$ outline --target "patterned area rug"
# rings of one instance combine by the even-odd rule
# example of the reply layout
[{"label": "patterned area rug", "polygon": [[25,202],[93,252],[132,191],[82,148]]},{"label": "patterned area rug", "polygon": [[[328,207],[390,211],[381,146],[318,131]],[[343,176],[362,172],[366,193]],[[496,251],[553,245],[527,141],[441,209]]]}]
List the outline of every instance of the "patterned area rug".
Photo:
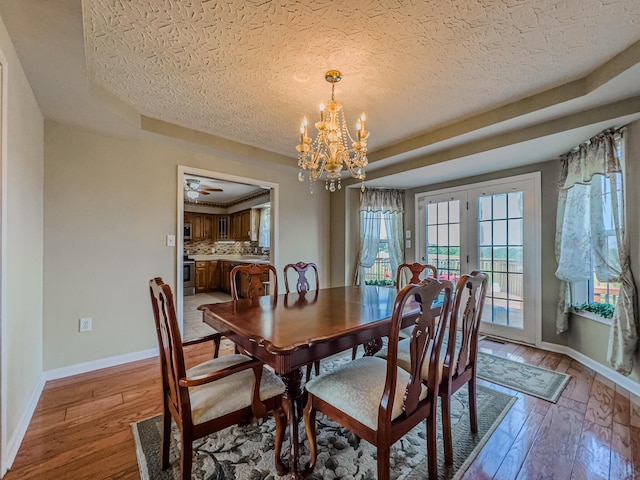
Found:
[{"label": "patterned area rug", "polygon": [[478,352],[477,376],[488,381],[555,403],[558,399],[571,377],[567,374],[525,364],[508,359],[481,352]]},{"label": "patterned area rug", "polygon": [[[278,476],[275,472],[273,457],[275,423],[271,416],[256,423],[244,426],[234,426],[194,442],[194,464],[192,472],[192,479],[221,480],[271,480],[287,478]],[[455,394],[452,400],[452,417],[454,448],[454,465],[445,467],[442,447],[441,422],[438,416],[438,446],[439,479],[459,479],[502,419],[516,399],[495,390],[478,386],[478,401],[479,432],[475,435],[470,432],[469,425],[467,391],[463,388]],[[360,439],[322,415],[318,415],[318,463],[313,473],[305,478],[312,479],[332,479],[373,480],[377,478],[375,447]],[[163,472],[160,467],[161,422],[159,416],[132,424],[140,471],[142,480],[173,480],[179,478],[179,436],[175,425],[172,433],[171,454],[171,467]],[[410,480],[427,479],[425,427],[424,421],[394,445],[391,455],[392,480]],[[301,460],[303,465],[308,459],[308,444],[301,422]],[[283,451],[287,451],[289,441],[285,441]]]}]

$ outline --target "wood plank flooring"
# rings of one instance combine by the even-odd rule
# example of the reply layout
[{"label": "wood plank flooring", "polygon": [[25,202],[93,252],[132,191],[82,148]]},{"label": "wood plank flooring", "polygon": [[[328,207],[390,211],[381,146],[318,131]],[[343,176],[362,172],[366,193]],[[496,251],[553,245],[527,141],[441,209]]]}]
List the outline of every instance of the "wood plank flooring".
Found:
[{"label": "wood plank flooring", "polygon": [[[554,404],[480,380],[483,384],[517,396],[517,401],[465,474],[463,479],[631,479],[640,478],[640,399],[602,376],[566,356],[508,343],[503,344],[486,339],[481,342],[482,351],[571,374],[572,378],[558,402]],[[139,479],[133,438],[130,423],[161,413],[159,366],[155,358],[47,383],[13,467],[6,475],[5,480],[54,479]],[[211,357],[211,348],[208,344],[187,348],[186,355],[189,367]]]}]

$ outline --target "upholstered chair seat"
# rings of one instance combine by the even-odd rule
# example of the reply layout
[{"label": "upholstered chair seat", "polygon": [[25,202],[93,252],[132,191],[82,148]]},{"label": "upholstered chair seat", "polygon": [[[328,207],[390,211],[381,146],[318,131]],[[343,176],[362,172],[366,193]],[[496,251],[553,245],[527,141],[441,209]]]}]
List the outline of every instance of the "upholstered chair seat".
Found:
[{"label": "upholstered chair seat", "polygon": [[[306,384],[306,390],[318,398],[327,402],[361,423],[376,431],[378,427],[378,412],[384,389],[387,376],[387,362],[379,357],[361,357],[346,364],[324,375],[315,377]],[[393,421],[403,413],[403,398],[410,379],[408,373],[403,368],[398,368],[398,372],[391,419]],[[427,388],[423,385],[419,399],[423,400],[427,395]]]},{"label": "upholstered chair seat", "polygon": [[[222,416],[240,409],[251,406],[254,377],[252,370],[244,370],[221,379],[216,382],[189,388],[193,424],[197,425]],[[236,354],[210,360],[191,368],[187,370],[187,377],[191,378],[217,371],[251,360],[251,358],[240,354]],[[285,386],[281,379],[268,369],[264,367],[260,387],[260,401],[283,394],[285,390]]]}]

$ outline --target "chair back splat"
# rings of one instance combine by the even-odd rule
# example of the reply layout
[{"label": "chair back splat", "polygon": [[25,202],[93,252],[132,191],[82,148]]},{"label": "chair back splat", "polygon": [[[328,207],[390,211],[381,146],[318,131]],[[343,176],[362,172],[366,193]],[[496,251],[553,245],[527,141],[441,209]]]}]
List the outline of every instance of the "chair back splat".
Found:
[{"label": "chair back splat", "polygon": [[253,298],[266,295],[266,290],[264,278],[265,272],[271,272],[272,274],[267,281],[271,282],[271,288],[270,295],[277,296],[278,292],[277,271],[273,265],[269,264],[255,264],[239,265],[232,268],[230,272],[231,294],[232,299],[239,299],[241,289],[238,288],[238,282],[244,281],[238,277],[242,275],[248,276],[246,292],[245,293],[247,298]]},{"label": "chair back splat", "polygon": [[[408,284],[419,284],[422,280],[420,277],[425,270],[429,270],[427,277],[437,278],[437,270],[435,266],[427,264],[414,263],[412,264],[405,263],[398,266],[396,280],[396,288],[399,289]],[[409,274],[411,275],[410,279],[406,283],[402,280]]]},{"label": "chair back splat", "polygon": [[288,275],[289,270],[294,270],[298,275],[296,286],[296,292],[305,292],[312,290],[310,282],[307,276],[310,269],[314,271],[315,283],[314,289],[319,290],[319,277],[317,265],[313,263],[298,262],[294,264],[287,264],[284,268],[284,276],[286,293],[290,293],[291,291],[289,286]]}]

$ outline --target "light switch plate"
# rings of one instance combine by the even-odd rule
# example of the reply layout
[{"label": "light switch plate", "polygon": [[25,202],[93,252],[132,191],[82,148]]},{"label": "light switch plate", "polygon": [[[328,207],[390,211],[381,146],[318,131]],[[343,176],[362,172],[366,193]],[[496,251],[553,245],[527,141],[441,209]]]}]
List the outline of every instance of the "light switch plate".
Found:
[{"label": "light switch plate", "polygon": [[174,235],[167,235],[167,237],[166,242],[168,247],[175,247],[176,243],[176,236]]},{"label": "light switch plate", "polygon": [[406,230],[405,233],[405,238],[407,239],[411,239],[411,230]]}]

